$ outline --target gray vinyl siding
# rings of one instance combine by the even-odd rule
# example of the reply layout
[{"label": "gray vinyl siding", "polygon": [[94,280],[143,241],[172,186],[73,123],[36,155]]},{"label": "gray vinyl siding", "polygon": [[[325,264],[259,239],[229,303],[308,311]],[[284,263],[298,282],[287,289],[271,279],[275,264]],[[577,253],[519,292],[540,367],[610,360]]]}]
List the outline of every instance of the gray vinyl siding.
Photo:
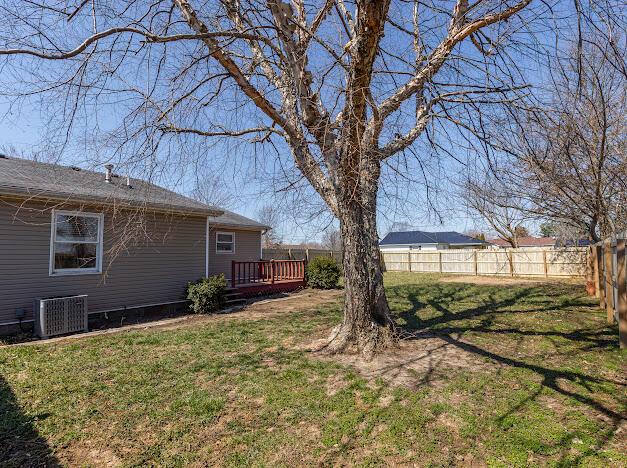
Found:
[{"label": "gray vinyl siding", "polygon": [[[227,279],[231,279],[231,263],[233,260],[238,261],[259,261],[261,253],[261,231],[253,231],[237,230],[232,228],[210,227],[209,234],[209,275],[214,275],[224,273]],[[233,254],[216,252],[216,232],[233,232],[235,235],[235,246]]]},{"label": "gray vinyl siding", "polygon": [[[28,319],[32,317],[32,306],[34,298],[79,294],[87,294],[90,313],[184,300],[184,289],[188,282],[199,278],[205,274],[206,216],[188,216],[147,213],[140,216],[146,236],[133,236],[133,240],[126,243],[127,247],[115,256],[109,251],[125,231],[129,217],[119,213],[115,215],[104,213],[104,238],[103,273],[66,276],[49,276],[50,237],[51,209],[43,205],[27,204],[18,209],[19,202],[10,204],[0,197],[0,324],[15,321],[15,309],[26,308]],[[85,207],[83,211],[103,213],[103,209]],[[64,210],[76,210],[77,206],[62,206]]]}]

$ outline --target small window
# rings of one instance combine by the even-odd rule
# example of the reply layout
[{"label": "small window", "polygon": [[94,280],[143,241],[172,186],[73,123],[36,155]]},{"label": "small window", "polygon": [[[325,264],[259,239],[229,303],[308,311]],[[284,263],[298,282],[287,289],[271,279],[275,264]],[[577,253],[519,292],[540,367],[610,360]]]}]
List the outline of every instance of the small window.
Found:
[{"label": "small window", "polygon": [[50,275],[100,273],[102,261],[102,246],[103,214],[76,212],[54,211],[52,215],[51,249],[50,260]]},{"label": "small window", "polygon": [[234,233],[224,232],[216,232],[216,253],[234,253]]}]

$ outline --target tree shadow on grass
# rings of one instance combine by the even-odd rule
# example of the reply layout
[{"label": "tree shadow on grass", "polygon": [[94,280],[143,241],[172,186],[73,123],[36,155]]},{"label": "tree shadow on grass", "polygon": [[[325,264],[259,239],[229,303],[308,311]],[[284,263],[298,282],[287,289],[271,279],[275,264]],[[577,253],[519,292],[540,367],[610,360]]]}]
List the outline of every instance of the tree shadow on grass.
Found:
[{"label": "tree shadow on grass", "polygon": [[[473,332],[493,334],[560,338],[583,345],[581,351],[594,349],[613,350],[618,348],[618,341],[612,337],[612,331],[607,327],[600,329],[581,328],[568,331],[560,331],[546,324],[541,328],[538,322],[531,328],[523,328],[496,326],[500,317],[515,314],[536,314],[546,312],[562,312],[570,308],[589,307],[589,303],[578,298],[560,297],[559,303],[544,290],[536,287],[517,288],[496,292],[491,290],[478,298],[478,289],[470,287],[433,284],[427,287],[407,288],[390,288],[392,296],[403,296],[412,305],[409,309],[398,311],[393,315],[402,322],[401,331],[403,337],[410,338],[417,334],[423,336],[427,333],[457,335]],[[422,319],[418,314],[428,306],[439,314]],[[449,306],[462,303],[470,306],[454,311]]]},{"label": "tree shadow on grass", "polygon": [[[606,352],[615,351],[618,347],[615,331],[607,327],[578,326],[575,317],[569,330],[540,315],[533,315],[533,319],[526,320],[518,314],[556,313],[569,326],[567,315],[581,307],[591,307],[591,303],[580,297],[567,297],[563,291],[552,291],[537,287],[486,289],[480,290],[474,287],[428,284],[409,287],[389,288],[391,298],[401,298],[412,306],[395,314],[404,325],[401,333],[406,340],[417,340],[436,337],[449,346],[494,363],[503,368],[513,368],[531,371],[539,377],[540,387],[508,409],[497,421],[503,420],[540,396],[544,387],[583,405],[606,423],[607,430],[600,434],[595,449],[600,449],[612,440],[626,417],[615,406],[594,395],[602,386],[610,384],[617,387],[617,401],[625,394],[625,382],[564,368],[553,368],[545,365],[544,355],[525,358],[518,346],[524,347],[526,338],[541,337],[550,341],[557,350],[554,357],[571,358],[583,352],[592,350]],[[563,462],[570,463],[574,459],[567,449],[576,435],[571,433],[561,444]],[[517,338],[510,347],[501,342],[508,336]],[[591,452],[587,451],[578,457],[582,458]]]},{"label": "tree shadow on grass", "polygon": [[0,374],[0,466],[5,467],[59,467],[59,463],[52,453],[51,449],[45,439],[39,435],[33,424],[33,418],[23,413],[12,390]]}]

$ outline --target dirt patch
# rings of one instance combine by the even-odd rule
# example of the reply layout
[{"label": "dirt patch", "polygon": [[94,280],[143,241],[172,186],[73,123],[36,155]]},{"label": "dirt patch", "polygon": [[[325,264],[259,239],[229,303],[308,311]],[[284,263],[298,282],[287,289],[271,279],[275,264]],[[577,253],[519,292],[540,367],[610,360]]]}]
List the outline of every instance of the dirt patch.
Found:
[{"label": "dirt patch", "polygon": [[[349,353],[330,356],[313,352],[312,355],[321,359],[329,360],[353,367],[358,373],[368,380],[373,381],[380,378],[393,386],[404,386],[415,389],[425,385],[436,387],[446,380],[450,379],[451,371],[458,371],[489,372],[494,371],[495,363],[489,363],[484,359],[466,351],[438,337],[428,337],[419,339],[405,340],[401,341],[397,349],[375,356],[371,361],[365,361],[358,353]],[[308,344],[308,349],[314,350],[320,348],[325,343],[325,338]]]},{"label": "dirt patch", "polygon": [[94,448],[77,445],[70,446],[64,454],[65,462],[72,466],[94,466],[112,468],[119,467],[123,465],[121,460],[112,451],[105,447],[103,448]]},{"label": "dirt patch", "polygon": [[504,286],[526,284],[532,284],[536,285],[545,284],[562,284],[566,283],[573,284],[583,284],[583,280],[572,278],[557,279],[553,278],[542,278],[498,276],[481,276],[462,275],[458,276],[444,276],[439,279],[440,282],[449,283],[461,283],[481,285],[487,285]]},{"label": "dirt patch", "polygon": [[0,342],[0,348],[7,346],[17,346],[59,343],[101,335],[127,332],[131,330],[139,330],[154,329],[167,330],[198,326],[203,323],[236,320],[258,320],[268,318],[273,318],[306,309],[310,310],[337,302],[342,296],[342,290],[320,290],[307,289],[291,294],[285,297],[262,300],[253,302],[237,310],[231,312],[206,315],[186,315],[182,317],[156,321],[151,323],[136,324],[112,329],[98,330],[86,333],[55,338],[11,344],[4,344]]},{"label": "dirt patch", "polygon": [[294,312],[304,310],[310,310],[337,302],[341,297],[343,291],[337,290],[319,290],[307,289],[282,298],[262,300],[254,302],[234,312],[208,315],[198,315],[186,317],[185,322],[170,323],[156,326],[160,329],[169,329],[180,328],[186,326],[195,326],[201,322],[208,322],[238,320],[258,320],[268,318],[274,318]]}]

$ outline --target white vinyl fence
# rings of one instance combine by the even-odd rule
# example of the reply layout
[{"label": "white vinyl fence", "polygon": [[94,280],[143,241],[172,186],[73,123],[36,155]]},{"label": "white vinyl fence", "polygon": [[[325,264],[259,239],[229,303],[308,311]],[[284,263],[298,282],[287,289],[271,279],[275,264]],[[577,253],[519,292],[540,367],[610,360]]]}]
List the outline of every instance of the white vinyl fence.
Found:
[{"label": "white vinyl fence", "polygon": [[579,248],[531,249],[521,248],[519,249],[467,250],[457,249],[434,251],[382,251],[382,257],[386,271],[402,271],[480,275],[527,276],[546,277],[575,277],[584,276],[586,271],[587,248]]}]

